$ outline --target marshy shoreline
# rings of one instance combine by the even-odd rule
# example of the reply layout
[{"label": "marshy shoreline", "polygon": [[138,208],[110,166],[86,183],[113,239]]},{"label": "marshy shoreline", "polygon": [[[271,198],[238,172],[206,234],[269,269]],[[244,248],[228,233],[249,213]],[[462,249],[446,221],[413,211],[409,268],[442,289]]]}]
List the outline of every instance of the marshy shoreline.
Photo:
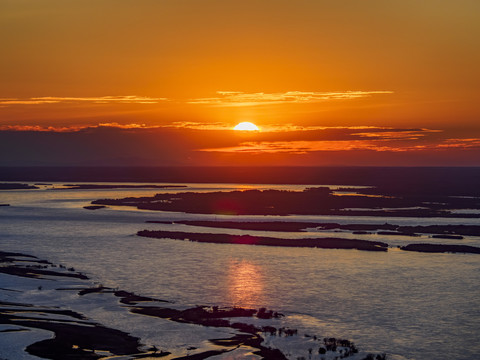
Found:
[{"label": "marshy shoreline", "polygon": [[[138,338],[126,332],[105,326],[66,306],[60,307],[0,300],[0,323],[4,334],[15,332],[27,333],[34,329],[45,330],[52,333],[53,337],[31,343],[24,349],[29,354],[48,359],[62,359],[71,358],[92,360],[113,356],[126,356],[131,359],[156,358],[191,360],[204,359],[234,351],[240,348],[251,348],[252,353],[265,360],[277,360],[288,359],[280,350],[264,345],[265,338],[280,337],[304,337],[314,341],[317,345],[315,352],[324,355],[328,358],[377,359],[386,359],[385,353],[376,355],[361,353],[354,343],[349,340],[305,334],[298,334],[299,330],[269,325],[260,325],[259,320],[266,321],[283,317],[285,315],[264,308],[250,309],[237,307],[197,306],[193,308],[180,309],[170,306],[159,306],[170,301],[141,296],[127,291],[97,285],[92,287],[78,286],[62,286],[64,279],[90,280],[88,276],[63,265],[57,265],[29,254],[0,251],[0,271],[3,275],[38,280],[36,291],[42,292],[42,282],[58,282],[59,287],[53,291],[74,291],[78,297],[112,296],[118,299],[119,306],[130,313],[200,326],[231,329],[236,334],[227,338],[207,339],[211,344],[217,347],[213,350],[205,350],[190,348],[190,355],[177,356],[155,344],[146,345]],[[0,293],[22,293],[22,290],[11,288],[0,288]],[[312,348],[307,348],[306,354],[312,354]],[[257,320],[253,323],[247,319]]]}]

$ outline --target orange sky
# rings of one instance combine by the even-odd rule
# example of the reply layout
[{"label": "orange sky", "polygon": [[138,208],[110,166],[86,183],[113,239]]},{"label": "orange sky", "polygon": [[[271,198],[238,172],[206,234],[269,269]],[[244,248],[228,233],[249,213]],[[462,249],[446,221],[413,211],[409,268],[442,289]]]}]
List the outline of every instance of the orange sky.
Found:
[{"label": "orange sky", "polygon": [[[160,143],[174,128],[179,134],[173,148],[183,153],[173,164],[200,164],[347,165],[480,165],[480,46],[480,2],[476,0],[375,1],[271,0],[241,1],[197,0],[0,0],[0,41],[2,48],[0,59],[0,135],[9,146],[0,158],[0,164],[55,164],[69,161],[50,158],[46,152],[42,161],[36,160],[34,148],[22,150],[22,156],[16,156],[13,144],[14,132],[35,132],[41,140],[40,130],[103,134],[106,128],[122,131],[125,136],[114,141],[143,141],[154,131]],[[228,130],[243,120],[253,122],[263,130],[259,133],[244,135]],[[164,164],[165,157],[152,158],[135,153],[131,157],[142,157],[148,165]],[[77,163],[94,164],[91,154],[86,154]],[[122,144],[111,143],[119,152]]]}]

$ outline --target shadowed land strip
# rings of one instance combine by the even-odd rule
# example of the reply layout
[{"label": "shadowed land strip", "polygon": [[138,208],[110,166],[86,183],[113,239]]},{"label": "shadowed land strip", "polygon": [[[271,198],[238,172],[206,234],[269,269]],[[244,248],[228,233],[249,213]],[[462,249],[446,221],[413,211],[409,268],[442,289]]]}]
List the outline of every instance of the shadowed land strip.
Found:
[{"label": "shadowed land strip", "polygon": [[[382,224],[349,224],[329,223],[307,222],[279,221],[242,222],[238,221],[214,221],[192,220],[180,220],[173,223],[178,224],[216,228],[224,228],[245,230],[266,231],[297,232],[311,228],[316,228],[320,230],[337,230],[360,231],[379,231],[378,235],[394,235],[415,236],[419,233],[424,234],[434,234],[442,236],[432,236],[434,237],[454,239],[461,239],[453,235],[480,236],[480,225],[447,225],[405,226],[386,223]],[[173,224],[171,221],[154,221],[150,220],[145,222],[147,223]]]},{"label": "shadowed land strip", "polygon": [[412,251],[432,253],[469,253],[480,254],[480,248],[472,246],[464,245],[456,245],[434,244],[430,244],[422,243],[420,244],[411,244],[401,247],[402,250],[408,251]]},{"label": "shadowed land strip", "polygon": [[34,189],[39,189],[39,187],[32,185],[25,184],[21,183],[0,183],[0,190],[15,190]]},{"label": "shadowed land strip", "polygon": [[54,271],[40,269],[34,267],[34,265],[30,267],[16,266],[4,267],[0,267],[0,273],[3,273],[13,275],[26,277],[33,278],[44,278],[45,276],[66,277],[82,279],[88,279],[88,277],[82,274],[78,273],[68,273],[66,272],[62,273]]},{"label": "shadowed land strip", "polygon": [[[7,311],[3,310],[0,314],[0,323],[5,324],[21,326],[46,330],[53,332],[56,336],[51,339],[43,340],[27,346],[26,351],[32,355],[54,359],[65,359],[75,355],[77,358],[94,359],[100,358],[98,354],[93,353],[93,349],[108,351],[116,355],[135,354],[140,352],[138,339],[120,331],[92,323],[88,324],[82,324],[71,322],[60,322],[59,320],[51,321],[50,319],[40,318],[22,317],[13,315]],[[38,312],[43,313],[39,309]],[[89,351],[83,349],[89,349]]]},{"label": "shadowed land strip", "polygon": [[180,240],[187,240],[191,241],[213,243],[236,244],[272,246],[295,247],[324,248],[325,249],[353,249],[371,251],[387,251],[388,244],[381,242],[353,239],[323,238],[286,239],[280,238],[245,235],[214,234],[204,233],[193,233],[165,231],[157,231],[143,230],[136,233],[139,236],[154,238],[162,238]]},{"label": "shadowed land strip", "polygon": [[[45,276],[74,278],[83,279],[89,279],[86,275],[76,272],[71,268],[68,269],[61,265],[60,268],[66,271],[57,271],[57,266],[45,260],[40,260],[34,256],[18,253],[0,251],[0,263],[4,263],[11,264],[8,266],[0,266],[0,273],[31,278],[45,278]],[[25,259],[17,259],[19,258],[27,258]]]},{"label": "shadowed land strip", "polygon": [[[305,222],[255,222],[245,222],[223,221],[212,221],[190,220],[182,220],[173,222],[176,224],[180,224],[192,226],[197,226],[215,228],[222,228],[246,230],[265,231],[297,232],[307,228],[316,227],[321,225],[317,223]],[[155,221],[151,220],[145,222],[148,223],[173,224],[171,221]]]},{"label": "shadowed land strip", "polygon": [[52,190],[84,190],[107,189],[159,189],[180,188],[186,188],[186,185],[152,185],[146,184],[130,185],[108,184],[65,184],[63,188],[55,188]]}]

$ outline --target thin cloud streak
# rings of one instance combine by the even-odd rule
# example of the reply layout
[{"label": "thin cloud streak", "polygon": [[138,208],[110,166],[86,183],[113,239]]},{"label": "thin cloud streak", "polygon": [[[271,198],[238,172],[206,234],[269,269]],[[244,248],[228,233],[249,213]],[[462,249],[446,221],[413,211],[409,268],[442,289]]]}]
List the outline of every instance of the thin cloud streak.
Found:
[{"label": "thin cloud streak", "polygon": [[439,148],[480,148],[480,139],[476,138],[473,138],[469,139],[447,139],[444,144],[439,145]]},{"label": "thin cloud streak", "polygon": [[44,127],[46,126],[32,125],[0,125],[0,131],[4,131],[27,132],[73,132],[81,130],[86,128],[86,126],[76,126],[60,127],[50,126]]},{"label": "thin cloud streak", "polygon": [[114,123],[100,123],[96,125],[82,125],[84,126],[77,125],[61,127],[49,126],[46,127],[37,125],[0,125],[0,131],[16,131],[20,132],[22,131],[45,132],[75,132],[87,129],[106,128],[131,129],[145,129],[160,128],[157,126],[148,126],[144,124],[138,124],[134,123],[128,124],[121,124],[113,122]]},{"label": "thin cloud streak", "polygon": [[309,131],[328,130],[374,130],[393,129],[389,127],[367,126],[304,126],[289,124],[283,125],[272,125],[262,126],[262,132],[290,132],[294,131],[303,132]]},{"label": "thin cloud streak", "polygon": [[78,125],[58,127],[52,126],[28,125],[0,125],[0,131],[26,131],[49,132],[71,132],[80,131],[86,129],[103,128],[110,127],[108,128],[129,129],[181,129],[204,130],[206,131],[211,130],[232,130],[232,127],[221,123],[212,123],[208,124],[195,122],[176,122],[165,125],[150,125],[134,123],[122,124],[115,122],[111,122],[107,123],[100,123],[96,125],[84,125],[82,126]]},{"label": "thin cloud streak", "polygon": [[167,98],[157,98],[140,96],[130,95],[126,96],[113,96],[91,97],[35,97],[24,99],[18,99],[8,98],[0,99],[0,105],[35,105],[50,104],[73,103],[84,103],[107,104],[154,104],[170,100]]},{"label": "thin cloud streak", "polygon": [[235,153],[248,153],[252,154],[259,153],[276,153],[299,154],[305,154],[318,151],[339,151],[362,150],[387,151],[394,151],[395,148],[386,146],[380,147],[375,141],[363,140],[334,140],[330,141],[289,141],[267,142],[244,142],[238,146],[222,148],[202,149],[199,151],[212,152]]},{"label": "thin cloud streak", "polygon": [[199,149],[199,151],[206,152],[233,153],[240,153],[255,154],[266,153],[305,154],[313,152],[328,151],[350,151],[367,150],[379,152],[405,152],[427,150],[443,150],[451,148],[463,149],[480,148],[480,139],[448,139],[435,143],[420,145],[406,145],[396,146],[395,143],[388,145],[383,140],[343,140],[321,141],[288,141],[266,142],[244,142],[237,146],[218,148]]},{"label": "thin cloud streak", "polygon": [[314,103],[332,100],[350,100],[368,97],[379,94],[393,94],[393,91],[354,91],[332,92],[314,92],[292,91],[281,93],[249,93],[229,91],[217,91],[218,97],[192,99],[187,103],[192,104],[208,105],[226,107],[240,107],[279,104],[306,103]]},{"label": "thin cloud streak", "polygon": [[223,123],[218,122],[212,123],[207,123],[193,122],[186,121],[182,122],[174,122],[170,124],[160,126],[166,128],[189,129],[198,130],[232,130],[233,126],[227,125]]},{"label": "thin cloud streak", "polygon": [[[217,91],[218,97],[192,99],[185,102],[177,100],[174,102],[181,103],[216,106],[223,107],[237,107],[254,106],[278,104],[305,104],[336,100],[349,100],[369,97],[380,94],[393,94],[393,91],[354,91],[332,92],[316,92],[292,91],[281,93],[249,93],[229,91]],[[123,96],[80,97],[60,97],[54,96],[23,98],[0,98],[0,106],[31,105],[84,103],[101,104],[156,104],[162,102],[169,102],[175,100],[163,97],[153,97],[130,95]]]},{"label": "thin cloud streak", "polygon": [[362,138],[366,138],[378,140],[417,140],[426,136],[431,133],[442,133],[444,130],[421,129],[409,130],[399,130],[391,129],[391,131],[367,132],[356,133],[352,133],[353,136],[357,136]]}]

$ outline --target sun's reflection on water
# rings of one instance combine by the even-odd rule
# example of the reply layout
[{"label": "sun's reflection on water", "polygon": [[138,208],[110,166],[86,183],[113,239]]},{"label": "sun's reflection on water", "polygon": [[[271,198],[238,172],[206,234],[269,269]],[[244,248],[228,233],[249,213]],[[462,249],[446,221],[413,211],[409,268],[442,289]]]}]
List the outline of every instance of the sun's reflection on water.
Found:
[{"label": "sun's reflection on water", "polygon": [[264,292],[264,283],[262,270],[261,266],[246,260],[234,260],[232,259],[228,266],[228,291],[233,305],[241,307],[256,307],[263,302]]}]

